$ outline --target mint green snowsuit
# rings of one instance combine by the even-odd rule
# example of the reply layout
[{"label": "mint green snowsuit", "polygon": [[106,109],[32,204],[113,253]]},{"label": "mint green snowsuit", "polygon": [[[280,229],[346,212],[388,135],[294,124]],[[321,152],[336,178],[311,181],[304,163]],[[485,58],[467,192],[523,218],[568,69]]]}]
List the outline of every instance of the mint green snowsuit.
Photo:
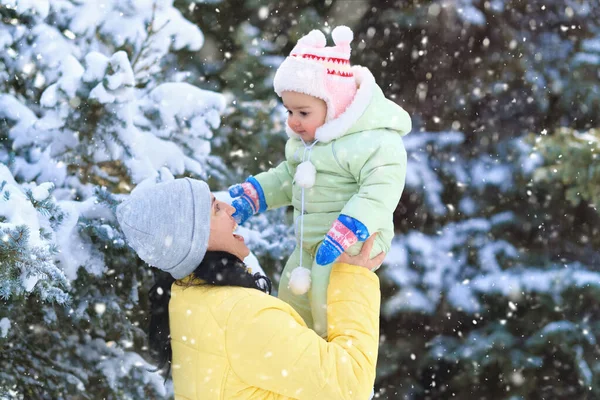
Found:
[{"label": "mint green snowsuit", "polygon": [[[411,130],[410,116],[398,105],[386,98],[368,69],[363,67],[354,67],[358,88],[355,98],[343,114],[319,127],[315,136],[317,141],[311,149],[305,152],[305,143],[288,127],[287,131],[290,138],[286,144],[285,153],[286,160],[276,167],[254,176],[262,187],[269,210],[293,204],[297,246],[284,267],[279,286],[278,297],[292,305],[310,327],[323,337],[327,335],[326,312],[327,288],[332,265],[320,266],[314,260],[316,252],[324,237],[340,214],[345,214],[365,224],[370,235],[379,231],[371,256],[375,256],[382,251],[389,252],[394,233],[393,213],[400,199],[405,183],[407,156],[401,137]],[[315,184],[310,188],[304,189],[304,235],[300,237],[300,217],[302,206],[302,189],[293,181],[297,166],[308,158],[316,168]],[[302,266],[311,270],[311,289],[305,295],[294,295],[288,287],[290,274],[300,263],[300,251],[303,251]],[[358,254],[362,245],[361,241],[347,250],[350,255]]]}]

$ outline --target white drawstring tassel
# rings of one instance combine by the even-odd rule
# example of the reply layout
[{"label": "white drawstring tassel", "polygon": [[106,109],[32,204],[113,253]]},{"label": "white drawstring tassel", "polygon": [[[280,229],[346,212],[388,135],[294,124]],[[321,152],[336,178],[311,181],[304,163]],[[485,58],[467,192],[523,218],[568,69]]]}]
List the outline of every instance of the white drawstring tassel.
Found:
[{"label": "white drawstring tassel", "polygon": [[[299,165],[294,178],[302,189],[301,190],[300,243],[300,260],[299,265],[292,272],[288,285],[291,291],[296,295],[303,295],[310,289],[311,281],[311,274],[309,269],[303,267],[303,228],[305,205],[305,189],[313,186],[316,175],[316,169],[310,161],[313,147],[317,144],[318,140],[316,140],[309,146],[302,140],[305,146],[302,160],[303,162]],[[301,165],[302,167],[304,164],[303,171],[313,171],[312,178],[304,176],[304,174],[299,174]],[[308,160],[305,161],[307,149],[308,151]],[[306,186],[307,182],[311,185]]]}]

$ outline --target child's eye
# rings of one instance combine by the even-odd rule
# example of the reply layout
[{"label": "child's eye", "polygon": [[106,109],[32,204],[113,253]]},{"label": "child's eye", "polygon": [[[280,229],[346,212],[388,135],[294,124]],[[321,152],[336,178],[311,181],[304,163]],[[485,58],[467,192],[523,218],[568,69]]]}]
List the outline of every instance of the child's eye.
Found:
[{"label": "child's eye", "polygon": [[287,111],[288,115],[292,115],[292,111],[288,110]]},{"label": "child's eye", "polygon": [[216,203],[215,206],[215,208],[217,212],[220,211],[220,207],[218,203]]},{"label": "child's eye", "polygon": [[306,112],[301,112],[299,113],[303,116],[307,116],[309,114]]}]

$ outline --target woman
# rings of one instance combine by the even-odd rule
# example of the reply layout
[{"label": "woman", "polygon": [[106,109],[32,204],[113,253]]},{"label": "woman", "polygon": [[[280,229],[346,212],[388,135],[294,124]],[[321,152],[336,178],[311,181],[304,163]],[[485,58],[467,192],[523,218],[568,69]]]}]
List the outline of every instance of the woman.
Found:
[{"label": "woman", "polygon": [[236,210],[226,203],[216,200],[204,182],[185,178],[134,191],[130,197],[117,208],[117,216],[129,244],[144,261],[170,274],[170,278],[157,283],[150,293],[151,309],[150,346],[159,367],[170,362],[176,399],[368,399],[373,386],[378,347],[380,294],[378,277],[370,270],[383,263],[384,253],[368,260],[375,236],[367,240],[360,254],[354,257],[343,254],[332,270],[328,295],[327,309],[329,325],[326,341],[307,327],[297,312],[286,303],[270,295],[270,283],[267,278],[249,273],[241,261],[250,253],[242,238],[233,233],[237,225],[231,216]]}]

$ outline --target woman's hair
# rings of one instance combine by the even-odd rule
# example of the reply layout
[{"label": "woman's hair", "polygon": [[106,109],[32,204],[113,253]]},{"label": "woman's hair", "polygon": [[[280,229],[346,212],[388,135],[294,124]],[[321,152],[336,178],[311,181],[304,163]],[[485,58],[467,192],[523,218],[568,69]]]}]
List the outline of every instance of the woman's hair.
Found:
[{"label": "woman's hair", "polygon": [[[208,251],[202,261],[192,273],[189,281],[184,285],[191,286],[213,285],[218,286],[233,286],[258,289],[270,294],[272,288],[270,279],[258,273],[252,274],[248,272],[244,262],[230,253],[219,251]],[[150,353],[157,364],[157,370],[161,370],[168,363],[168,367],[163,375],[168,378],[172,357],[172,353],[169,322],[169,303],[171,295],[171,287],[175,280],[170,274],[157,270],[155,278],[155,285],[149,290],[150,310],[149,345]]]}]

